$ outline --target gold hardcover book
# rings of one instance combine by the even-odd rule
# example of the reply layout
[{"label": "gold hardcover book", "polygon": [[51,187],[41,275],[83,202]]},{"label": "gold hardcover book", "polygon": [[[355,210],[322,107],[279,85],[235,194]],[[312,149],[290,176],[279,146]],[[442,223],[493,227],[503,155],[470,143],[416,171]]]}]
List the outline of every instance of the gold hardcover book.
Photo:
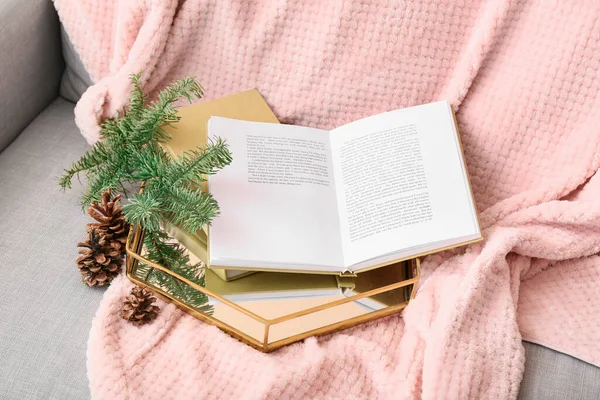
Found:
[{"label": "gold hardcover book", "polygon": [[[401,263],[387,266],[374,270],[369,270],[352,277],[335,275],[315,274],[300,274],[277,272],[255,272],[246,278],[227,282],[217,275],[215,270],[206,269],[205,287],[211,292],[236,303],[266,301],[293,300],[339,296],[350,297],[393,284],[399,281],[410,279],[414,273],[410,271],[411,261],[406,261]],[[362,307],[367,311],[375,311],[404,302],[408,302],[413,287],[407,286],[371,296],[354,300],[356,304]],[[196,246],[193,253],[187,243],[181,243],[188,248],[191,263],[206,262],[208,254],[205,244],[197,243],[191,246]],[[216,303],[211,299],[212,305]]]},{"label": "gold hardcover book", "polygon": [[244,278],[227,282],[216,276],[213,270],[206,269],[206,288],[211,291],[231,301],[238,302],[258,301],[282,299],[293,299],[321,297],[338,295],[342,292],[337,283],[334,275],[312,274],[298,274],[271,272],[258,272]]},{"label": "gold hardcover book", "polygon": [[[214,100],[184,107],[178,109],[178,113],[181,118],[177,124],[163,128],[173,137],[168,143],[162,145],[173,157],[182,156],[184,152],[207,144],[207,124],[210,117],[215,116],[234,118],[242,120],[275,123],[280,123],[258,90],[254,89]],[[193,235],[177,227],[168,226],[169,233],[178,240],[193,253],[200,257],[197,253],[200,247],[207,244],[206,231]],[[232,270],[221,268],[215,268],[214,273],[226,281],[243,277],[253,272],[236,269]]]},{"label": "gold hardcover book", "polygon": [[[413,263],[406,261],[401,263],[390,265],[374,270],[365,271],[352,277],[346,276],[318,274],[300,274],[276,272],[256,272],[244,279],[226,282],[216,275],[215,271],[210,269],[206,270],[205,288],[216,294],[236,303],[271,300],[281,300],[304,299],[334,296],[352,297],[358,295],[408,279],[416,275],[410,268]],[[375,311],[404,302],[409,302],[413,287],[407,286],[394,290],[386,291],[372,296],[355,299],[355,303],[368,311]],[[196,252],[190,252],[190,260],[194,263],[201,261],[205,262],[208,255],[206,245],[197,243]]]},{"label": "gold hardcover book", "polygon": [[231,118],[241,120],[279,124],[279,121],[257,89],[253,89],[214,100],[183,107],[177,109],[180,120],[176,125],[163,127],[173,137],[163,147],[175,157],[183,155],[186,151],[201,146],[205,146],[207,142],[207,128],[208,120],[213,116]]},{"label": "gold hardcover book", "polygon": [[[339,295],[354,288],[354,278],[346,278],[332,275],[316,274],[296,274],[276,272],[247,272],[242,276],[249,276],[244,279],[226,279],[218,274],[224,271],[221,269],[206,269],[206,289],[231,301],[238,302],[307,298]],[[200,262],[206,263],[208,259],[207,244],[196,238],[202,235],[189,235],[179,229],[175,229],[172,225],[164,225],[166,232],[186,248],[192,264]]]}]

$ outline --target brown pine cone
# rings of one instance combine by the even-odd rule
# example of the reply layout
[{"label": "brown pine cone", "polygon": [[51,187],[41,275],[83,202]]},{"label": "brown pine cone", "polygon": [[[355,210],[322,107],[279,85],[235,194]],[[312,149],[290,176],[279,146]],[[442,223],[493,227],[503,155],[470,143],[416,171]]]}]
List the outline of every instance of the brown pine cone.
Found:
[{"label": "brown pine cone", "polygon": [[120,251],[123,256],[125,253],[125,244],[129,230],[129,226],[122,212],[122,207],[120,204],[121,195],[117,194],[114,198],[111,198],[111,190],[109,189],[102,193],[102,198],[100,204],[92,202],[87,210],[88,214],[98,222],[88,224],[88,230],[95,229],[109,241],[113,247]]},{"label": "brown pine cone", "polygon": [[76,261],[82,277],[82,281],[91,287],[108,285],[120,272],[122,265],[122,255],[118,246],[118,242],[108,242],[105,237],[94,229],[88,230],[88,240],[78,243],[76,246],[84,248],[79,251],[80,256]]},{"label": "brown pine cone", "polygon": [[131,290],[131,294],[127,296],[120,314],[122,318],[138,326],[145,324],[154,320],[158,316],[159,307],[152,304],[158,299],[152,295],[152,292],[140,286],[136,286]]}]

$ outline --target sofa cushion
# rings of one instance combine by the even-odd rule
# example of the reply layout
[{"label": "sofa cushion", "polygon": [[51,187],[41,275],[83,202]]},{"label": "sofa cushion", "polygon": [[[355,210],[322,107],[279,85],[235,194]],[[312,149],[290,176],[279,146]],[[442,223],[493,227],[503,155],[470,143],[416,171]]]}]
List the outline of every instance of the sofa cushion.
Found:
[{"label": "sofa cushion", "polygon": [[63,193],[58,189],[57,178],[65,167],[85,152],[88,146],[73,122],[73,104],[58,98],[31,123],[0,156],[0,277],[0,292],[3,298],[0,307],[0,399],[84,399],[90,397],[86,372],[86,345],[92,320],[104,290],[89,288],[82,283],[75,262],[77,255],[76,243],[85,238],[85,224],[90,221],[79,206],[80,185],[74,180],[74,189]]},{"label": "sofa cushion", "polygon": [[539,399],[550,400],[585,400],[600,399],[600,369],[592,365],[567,355],[536,344],[525,342],[526,358],[525,370],[519,393],[518,400],[535,400]]},{"label": "sofa cushion", "polygon": [[58,91],[64,64],[62,58],[58,17],[50,0],[5,0],[0,2],[0,152],[52,101],[58,96]]}]

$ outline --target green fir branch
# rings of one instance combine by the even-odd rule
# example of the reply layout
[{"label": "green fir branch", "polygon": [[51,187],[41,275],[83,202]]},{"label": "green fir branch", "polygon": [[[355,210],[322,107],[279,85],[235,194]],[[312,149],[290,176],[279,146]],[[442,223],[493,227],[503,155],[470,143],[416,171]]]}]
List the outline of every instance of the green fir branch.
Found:
[{"label": "green fir branch", "polygon": [[[170,270],[183,277],[203,287],[205,286],[205,267],[200,263],[192,265],[189,264],[189,258],[182,247],[177,243],[170,243],[168,235],[161,231],[157,231],[153,232],[147,231],[144,237],[144,245],[147,251],[147,257],[151,260],[161,265],[170,265]],[[190,287],[186,284],[171,276],[159,270],[155,270],[151,268],[142,269],[139,272],[145,273],[145,279],[149,282],[159,287],[175,297],[186,302],[186,304],[206,312],[212,308],[208,303],[208,297],[203,293]]]},{"label": "green fir branch", "polygon": [[[194,189],[210,175],[230,164],[232,158],[226,143],[220,139],[213,140],[205,147],[188,151],[182,157],[172,158],[159,144],[170,140],[170,135],[162,127],[176,124],[179,120],[175,104],[184,99],[190,102],[203,97],[203,88],[192,78],[185,78],[175,82],[158,93],[156,100],[148,102],[148,97],[142,90],[142,74],[135,74],[130,77],[132,86],[129,105],[118,117],[106,120],[101,125],[100,140],[84,155],[65,170],[58,183],[62,189],[71,188],[73,177],[83,173],[87,179],[88,185],[80,200],[85,208],[92,201],[98,201],[103,191],[110,189],[127,197],[126,187],[146,185],[144,191],[128,198],[122,212],[129,223],[143,227],[145,231],[144,243],[148,252],[149,259],[199,284],[204,285],[204,271],[201,265],[190,265],[189,258],[182,247],[168,242],[168,235],[159,227],[165,220],[193,233],[210,223],[219,211],[218,204],[210,194]],[[149,281],[201,310],[208,309],[206,296],[164,273],[141,264],[138,269]]]},{"label": "green fir branch", "polygon": [[139,120],[146,104],[148,99],[142,90],[141,81],[142,73],[130,75],[130,79],[132,83],[132,88],[130,98],[129,111],[131,115],[131,119],[135,121]]},{"label": "green fir branch", "polygon": [[102,142],[97,142],[90,151],[89,151],[76,162],[71,165],[60,178],[59,185],[63,190],[71,187],[71,182],[73,177],[84,171],[92,169],[106,163],[109,157],[109,153],[106,148],[105,144]]},{"label": "green fir branch", "polygon": [[213,218],[219,214],[218,202],[208,193],[202,192],[184,187],[173,187],[168,189],[166,197],[171,201],[169,205],[169,220],[172,224],[180,226],[186,231],[195,234],[206,225],[210,224]]},{"label": "green fir branch", "polygon": [[204,181],[203,175],[207,175],[214,174],[218,170],[229,164],[232,160],[231,155],[227,149],[227,144],[219,138],[211,142],[203,149],[185,151],[184,155],[173,162],[173,167],[166,171],[167,178],[175,185],[183,181],[187,182],[200,179]]}]

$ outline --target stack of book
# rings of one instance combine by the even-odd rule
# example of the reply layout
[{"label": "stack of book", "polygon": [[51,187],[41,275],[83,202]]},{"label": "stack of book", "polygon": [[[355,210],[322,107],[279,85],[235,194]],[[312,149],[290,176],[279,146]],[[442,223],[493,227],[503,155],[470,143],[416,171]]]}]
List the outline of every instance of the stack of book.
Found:
[{"label": "stack of book", "polygon": [[[163,146],[175,157],[189,150],[206,144],[210,137],[220,137],[226,140],[234,157],[232,163],[216,174],[200,190],[209,190],[219,203],[221,213],[206,230],[191,234],[175,226],[167,227],[169,233],[209,267],[206,283],[208,289],[236,301],[249,301],[276,298],[321,296],[333,293],[352,295],[372,289],[374,284],[385,285],[386,277],[402,275],[407,279],[411,275],[403,261],[481,240],[482,236],[453,112],[448,102],[438,102],[389,112],[365,118],[329,131],[281,124],[257,90],[251,90],[216,100],[180,108],[180,123],[167,128],[173,139]],[[363,299],[363,305],[372,309],[384,307],[387,302],[385,296]]]}]

